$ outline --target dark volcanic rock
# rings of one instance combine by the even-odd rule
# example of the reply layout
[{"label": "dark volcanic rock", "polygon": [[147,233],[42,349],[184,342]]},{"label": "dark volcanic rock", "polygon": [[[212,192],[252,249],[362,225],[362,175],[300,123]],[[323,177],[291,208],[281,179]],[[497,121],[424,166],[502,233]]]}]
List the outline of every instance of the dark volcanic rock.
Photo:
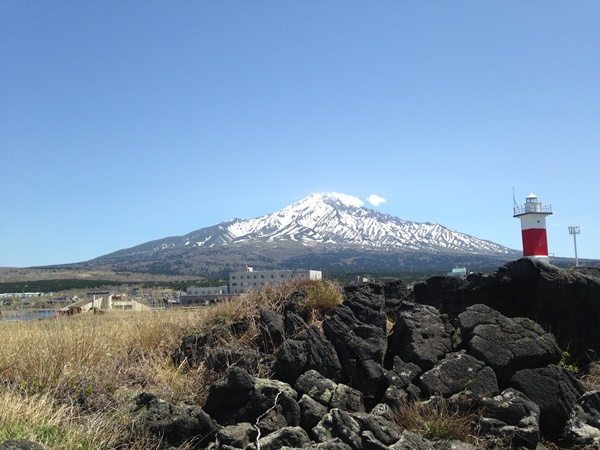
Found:
[{"label": "dark volcanic rock", "polygon": [[411,291],[408,288],[401,280],[395,280],[384,283],[385,306],[386,314],[395,321],[398,316],[398,310],[402,302],[410,299],[412,295]]},{"label": "dark volcanic rock", "polygon": [[221,428],[217,434],[216,439],[216,447],[211,447],[220,449],[227,448],[236,448],[243,449],[247,447],[250,443],[255,441],[258,435],[257,431],[253,425],[246,422],[241,423]]},{"label": "dark volcanic rock", "polygon": [[314,326],[308,327],[301,318],[294,313],[287,312],[286,317],[286,327],[292,337],[284,341],[276,356],[275,370],[279,379],[294,385],[299,376],[306,371],[316,370],[326,377],[337,380],[341,378],[342,369],[338,356],[332,343]]},{"label": "dark volcanic rock", "polygon": [[342,305],[337,306],[325,319],[322,324],[325,335],[335,348],[341,364],[342,370],[341,381],[361,391],[368,397],[380,397],[387,386],[385,371],[382,366],[387,345],[386,332],[387,320],[384,309],[384,297],[376,292],[363,288],[351,292]]},{"label": "dark volcanic rock", "polygon": [[337,438],[341,440],[353,449],[386,448],[395,443],[400,439],[400,431],[397,425],[380,416],[364,413],[351,413],[337,409],[332,409],[319,423],[311,432],[314,439],[318,442],[327,442]]},{"label": "dark volcanic rock", "polygon": [[360,412],[365,410],[363,402],[363,395],[360,391],[344,384],[338,384],[331,380],[324,377],[317,371],[313,370],[307,372],[300,377],[294,387],[298,394],[302,395],[306,395],[327,408],[327,410],[335,408],[353,412]]},{"label": "dark volcanic rock", "polygon": [[507,264],[492,274],[471,274],[464,280],[447,277],[433,277],[426,282],[415,285],[414,298],[417,303],[432,305],[454,318],[472,304],[484,304],[498,311],[508,317],[525,317],[533,320],[546,330],[550,330],[554,333],[560,347],[569,349],[572,355],[581,356],[590,349],[600,354],[600,335],[597,331],[600,326],[600,269],[592,267],[563,269],[530,258],[523,258]]},{"label": "dark volcanic rock", "polygon": [[258,352],[252,349],[230,344],[223,346],[223,344],[246,332],[249,326],[243,322],[236,322],[232,324],[220,326],[201,334],[191,334],[183,337],[181,345],[174,353],[173,360],[178,366],[186,363],[191,367],[196,367],[201,363],[205,363],[208,369],[218,371],[236,364],[243,367],[251,373],[255,370],[260,358]]},{"label": "dark volcanic rock", "polygon": [[311,441],[306,431],[299,427],[284,427],[269,435],[258,440],[257,447],[263,450],[279,450],[283,448],[300,448]]},{"label": "dark volcanic rock", "polygon": [[274,311],[267,309],[260,310],[259,325],[261,336],[261,350],[266,353],[271,351],[282,344],[285,336],[285,328],[284,317]]},{"label": "dark volcanic rock", "polygon": [[535,449],[540,438],[539,423],[540,409],[538,405],[530,400],[522,393],[510,388],[492,398],[483,398],[479,404],[482,411],[480,422],[485,432],[499,438],[510,448],[524,447],[530,449]]},{"label": "dark volcanic rock", "polygon": [[555,365],[549,365],[549,367],[533,369],[524,369],[516,372],[510,383],[513,388],[523,393],[540,408],[540,430],[543,435],[552,439],[560,436],[576,404],[577,400],[584,392],[581,383],[567,370]]},{"label": "dark volcanic rock", "polygon": [[462,338],[467,344],[469,353],[491,367],[495,372],[501,387],[506,387],[508,382],[516,370],[528,368],[542,367],[560,362],[562,354],[556,343],[555,338],[530,319],[522,318],[511,319],[484,305],[473,305],[458,316],[458,323]]},{"label": "dark volcanic rock", "polygon": [[234,366],[224,378],[211,385],[204,409],[215,421],[224,426],[233,425],[240,422],[256,423],[257,419],[273,409],[284,418],[288,425],[295,426],[300,423],[300,408],[296,400],[297,394],[288,384],[275,380],[253,378],[244,370]]},{"label": "dark volcanic rock", "polygon": [[448,354],[445,359],[438,362],[433,368],[422,375],[420,385],[423,390],[430,395],[440,395],[447,398],[460,392],[468,398],[477,400],[482,397],[487,396],[495,396],[498,392],[498,385],[496,377],[492,369],[488,367],[482,362],[471,356],[462,352]]},{"label": "dark volcanic rock", "polygon": [[443,359],[447,353],[452,352],[452,335],[453,329],[450,325],[441,315],[438,310],[430,306],[416,304],[407,302],[403,302],[400,307],[398,320],[395,324],[390,338],[388,358],[398,356],[404,361],[416,364],[423,370],[430,370],[438,360]]},{"label": "dark volcanic rock", "polygon": [[138,422],[152,433],[165,439],[168,444],[178,446],[186,442],[194,444],[194,448],[204,448],[214,439],[219,427],[200,406],[180,405],[176,406],[168,403],[152,394],[142,393],[135,398],[131,410],[138,415]]}]

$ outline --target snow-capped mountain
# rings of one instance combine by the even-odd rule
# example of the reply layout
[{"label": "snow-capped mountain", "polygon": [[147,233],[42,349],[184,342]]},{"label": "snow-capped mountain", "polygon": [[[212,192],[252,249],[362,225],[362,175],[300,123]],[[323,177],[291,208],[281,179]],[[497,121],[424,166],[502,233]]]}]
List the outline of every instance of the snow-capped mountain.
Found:
[{"label": "snow-capped mountain", "polygon": [[229,264],[262,262],[266,265],[281,264],[290,258],[297,262],[306,260],[306,255],[327,253],[331,256],[345,250],[346,259],[351,251],[353,260],[363,259],[364,252],[383,254],[399,254],[424,255],[430,258],[436,255],[477,255],[509,260],[521,256],[515,250],[450,229],[438,224],[407,221],[362,206],[361,201],[349,195],[330,193],[326,194],[313,194],[275,213],[247,220],[235,219],[195,231],[184,236],[172,237],[146,243],[100,257],[96,261],[119,260],[123,259],[145,261],[146,265],[164,267],[168,266],[168,270],[177,271],[194,261],[221,263],[226,259]]},{"label": "snow-capped mountain", "polygon": [[[273,242],[282,241],[296,241],[308,246],[320,244],[359,245],[380,248],[396,248],[410,250],[446,251],[448,250],[481,254],[508,254],[510,249],[489,241],[483,240],[449,229],[438,224],[413,222],[404,220],[360,206],[351,197],[340,194],[313,194],[275,213],[253,219],[243,220],[238,219],[220,224],[216,230],[203,229],[185,236],[183,245],[203,247],[236,242],[255,241]],[[175,241],[170,245],[178,245]]]}]

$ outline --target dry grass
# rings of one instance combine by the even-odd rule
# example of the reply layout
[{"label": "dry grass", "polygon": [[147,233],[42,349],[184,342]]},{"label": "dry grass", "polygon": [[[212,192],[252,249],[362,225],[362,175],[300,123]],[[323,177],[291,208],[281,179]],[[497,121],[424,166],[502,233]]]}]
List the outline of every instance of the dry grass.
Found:
[{"label": "dry grass", "polygon": [[402,428],[419,434],[430,439],[445,439],[458,440],[466,442],[475,443],[477,439],[477,433],[478,414],[462,411],[452,405],[446,400],[442,398],[438,398],[425,402],[406,402],[396,413],[396,421]]},{"label": "dry grass", "polygon": [[157,448],[157,443],[151,436],[137,435],[128,416],[128,407],[133,398],[143,391],[151,392],[172,404],[185,400],[201,405],[214,375],[201,366],[193,369],[174,365],[172,356],[183,335],[202,331],[211,326],[243,320],[247,326],[246,334],[238,337],[241,342],[251,343],[258,333],[258,316],[262,307],[281,312],[292,294],[300,288],[306,292],[306,306],[314,320],[343,300],[338,286],[328,282],[298,281],[250,293],[235,300],[220,303],[211,308],[181,309],[162,311],[127,312],[111,311],[101,315],[86,314],[31,322],[0,322],[2,341],[0,348],[0,440],[24,437],[56,450],[125,448],[136,450]]},{"label": "dry grass", "polygon": [[581,377],[581,380],[585,387],[588,391],[600,389],[600,362],[594,362],[589,367],[586,374]]},{"label": "dry grass", "polygon": [[[171,361],[172,352],[179,344],[183,331],[202,319],[202,310],[180,310],[159,312],[112,312],[102,315],[87,314],[41,321],[0,323],[3,344],[0,348],[0,438],[28,438],[54,449],[94,449],[115,448],[117,441],[127,440],[129,420],[123,415],[131,398],[145,390],[152,391],[166,400],[175,403],[184,399],[193,400],[198,393],[198,384],[204,377],[201,369],[183,374]],[[129,443],[125,448],[152,448],[147,438],[137,436],[134,444]]]}]

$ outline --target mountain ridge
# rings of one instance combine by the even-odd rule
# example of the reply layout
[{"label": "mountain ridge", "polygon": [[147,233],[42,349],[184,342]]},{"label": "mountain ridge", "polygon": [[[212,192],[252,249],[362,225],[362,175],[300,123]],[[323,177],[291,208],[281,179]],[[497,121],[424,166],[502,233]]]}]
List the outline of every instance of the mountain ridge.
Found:
[{"label": "mountain ridge", "polygon": [[[329,255],[333,261],[335,254],[345,254],[347,258],[354,259],[376,254],[398,257],[405,257],[444,261],[448,259],[460,260],[469,255],[498,262],[504,262],[520,257],[520,252],[501,245],[465,234],[431,222],[422,223],[409,221],[362,206],[359,199],[344,194],[329,193],[325,194],[312,194],[276,212],[251,219],[236,218],[190,232],[182,236],[174,236],[151,241],[95,258],[88,263],[101,264],[105,263],[139,265],[149,268],[160,266],[169,271],[183,270],[187,272],[193,271],[194,261],[206,265],[212,263],[223,268],[242,263],[245,258],[254,264],[262,262],[266,266],[286,266],[288,261],[304,261],[303,264],[310,264],[310,254],[317,256]],[[349,263],[348,268],[358,268]]]}]

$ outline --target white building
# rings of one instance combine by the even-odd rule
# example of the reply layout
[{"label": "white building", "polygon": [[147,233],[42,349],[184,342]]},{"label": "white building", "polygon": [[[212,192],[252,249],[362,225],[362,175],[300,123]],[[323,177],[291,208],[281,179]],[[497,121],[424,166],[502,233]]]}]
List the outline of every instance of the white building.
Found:
[{"label": "white building", "polygon": [[264,270],[254,271],[252,267],[247,267],[245,271],[231,272],[229,276],[229,294],[238,294],[246,292],[250,290],[257,290],[266,285],[277,285],[283,282],[289,281],[293,279],[303,279],[318,280],[322,279],[322,272],[314,270]]},{"label": "white building", "polygon": [[229,287],[225,285],[221,286],[215,287],[203,287],[191,286],[187,288],[186,293],[187,296],[194,296],[217,295],[227,295],[229,292]]}]

